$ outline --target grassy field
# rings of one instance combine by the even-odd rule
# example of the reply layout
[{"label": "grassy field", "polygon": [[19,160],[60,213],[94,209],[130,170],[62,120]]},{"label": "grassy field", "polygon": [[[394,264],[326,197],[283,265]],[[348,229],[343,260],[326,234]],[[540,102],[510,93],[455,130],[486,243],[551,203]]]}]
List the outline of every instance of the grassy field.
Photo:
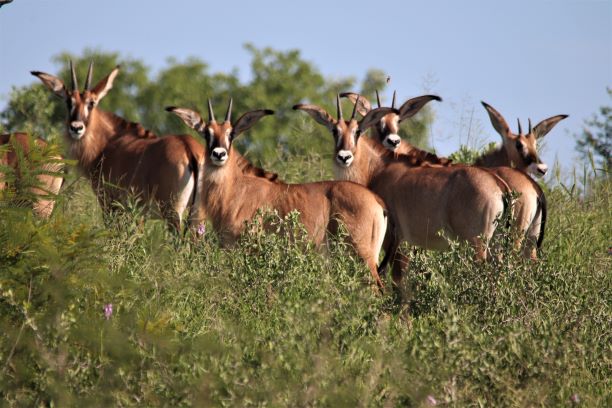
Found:
[{"label": "grassy field", "polygon": [[[70,179],[60,198],[51,220],[36,220],[28,210],[5,201],[0,210],[0,394],[6,406],[409,406],[612,406],[612,258],[608,248],[612,243],[611,180],[593,180],[581,191],[560,186],[547,190],[549,209],[548,228],[540,262],[529,262],[512,253],[483,265],[475,262],[470,248],[460,245],[445,253],[415,251],[400,303],[390,290],[382,297],[372,289],[368,271],[341,242],[332,243],[326,256],[313,251],[307,243],[290,240],[283,235],[251,233],[235,249],[220,249],[210,229],[202,242],[193,243],[170,234],[161,222],[148,220],[135,204],[126,207],[105,225],[86,181]],[[320,163],[328,158],[307,157],[291,164],[267,163],[291,180],[319,179],[330,173]],[[296,224],[295,218],[276,222]]]}]

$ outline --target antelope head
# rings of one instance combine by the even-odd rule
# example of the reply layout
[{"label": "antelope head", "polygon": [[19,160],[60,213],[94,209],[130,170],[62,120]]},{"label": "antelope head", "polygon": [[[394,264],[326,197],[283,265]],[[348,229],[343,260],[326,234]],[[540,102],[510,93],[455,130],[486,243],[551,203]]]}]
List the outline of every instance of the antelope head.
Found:
[{"label": "antelope head", "polygon": [[335,143],[335,161],[336,165],[342,168],[347,168],[351,166],[357,154],[359,137],[370,127],[380,122],[383,117],[394,112],[393,108],[380,108],[368,111],[360,121],[356,121],[356,113],[361,102],[359,96],[357,96],[356,102],[349,120],[344,120],[340,103],[340,95],[337,95],[336,101],[337,107],[337,119],[335,119],[322,108],[316,105],[308,104],[298,104],[293,107],[294,110],[302,110],[309,114],[315,121],[323,125],[332,133]]},{"label": "antelope head", "polygon": [[[440,97],[433,95],[425,95],[413,98],[408,100],[401,105],[399,109],[396,109],[396,93],[394,90],[391,106],[392,111],[384,116],[375,124],[376,136],[381,143],[389,150],[394,151],[398,149],[401,143],[401,139],[399,135],[399,126],[401,122],[413,116],[417,113],[429,102],[433,100],[442,101]],[[356,93],[350,92],[346,92],[339,95],[347,98],[354,103],[358,113],[364,117],[372,110],[372,105],[366,98]],[[378,92],[376,90],[378,109],[382,106]]]},{"label": "antelope head", "polygon": [[71,82],[71,88],[69,91],[62,80],[52,75],[37,71],[32,71],[31,74],[39,78],[47,88],[48,88],[56,95],[65,101],[68,109],[67,124],[69,137],[74,140],[80,140],[85,135],[93,113],[100,101],[108,92],[113,87],[113,82],[119,71],[119,65],[115,68],[91,90],[91,84],[93,69],[93,61],[90,63],[86,79],[84,91],[80,91],[78,85],[77,77],[73,63],[70,60]]},{"label": "antelope head", "polygon": [[501,135],[503,142],[503,148],[512,165],[520,170],[528,172],[538,177],[544,176],[548,170],[548,166],[542,162],[538,154],[537,147],[537,139],[544,137],[558,122],[568,117],[568,115],[557,115],[544,120],[532,128],[531,119],[528,120],[528,130],[526,134],[523,134],[520,120],[517,119],[518,129],[518,134],[513,133],[502,115],[496,110],[485,102],[482,103],[490,118],[492,124],[496,131]]},{"label": "antelope head", "polygon": [[251,111],[244,114],[233,123],[231,119],[233,100],[230,98],[224,122],[218,123],[215,118],[211,101],[208,99],[208,106],[209,122],[204,121],[199,113],[191,109],[174,107],[167,107],[166,110],[175,114],[184,121],[186,125],[195,130],[205,139],[208,158],[211,165],[218,167],[223,167],[229,160],[232,149],[231,150],[233,140],[239,135],[252,127],[260,119],[265,116],[274,114],[274,111],[265,109]]}]

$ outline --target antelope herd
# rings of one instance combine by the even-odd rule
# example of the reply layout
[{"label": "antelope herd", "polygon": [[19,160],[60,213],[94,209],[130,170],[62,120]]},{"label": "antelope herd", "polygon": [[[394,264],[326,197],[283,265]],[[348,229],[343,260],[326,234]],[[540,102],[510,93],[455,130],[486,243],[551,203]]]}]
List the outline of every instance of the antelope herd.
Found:
[{"label": "antelope herd", "polygon": [[[217,122],[209,98],[207,122],[197,111],[176,107],[167,108],[203,138],[204,145],[190,135],[157,135],[134,123],[98,108],[100,101],[112,88],[120,67],[115,68],[92,88],[93,63],[89,67],[83,92],[79,88],[76,73],[71,61],[71,85],[69,90],[59,77],[36,71],[31,73],[66,103],[66,136],[70,158],[76,160],[79,171],[89,179],[106,218],[112,211],[114,201],[124,202],[132,195],[175,230],[180,231],[183,225],[196,236],[205,222],[209,220],[224,246],[234,245],[248,223],[262,210],[274,210],[281,216],[297,211],[309,239],[320,249],[343,224],[347,233],[347,241],[367,266],[379,288],[385,287],[380,277],[388,262],[393,262],[393,281],[399,284],[407,257],[397,250],[401,242],[427,249],[443,250],[449,247],[449,239],[465,241],[472,245],[479,260],[486,260],[489,255],[489,242],[498,229],[502,216],[507,215],[518,232],[514,245],[527,258],[535,259],[543,240],[546,218],[546,201],[542,188],[528,175],[542,176],[548,170],[537,155],[537,139],[547,134],[565,115],[554,116],[541,122],[524,134],[518,121],[518,133],[513,133],[502,115],[483,101],[494,128],[503,137],[500,149],[481,155],[472,166],[454,164],[450,160],[419,149],[402,140],[399,135],[399,124],[416,114],[429,102],[442,100],[436,95],[425,95],[410,99],[397,108],[395,91],[391,107],[382,107],[378,93],[376,109],[364,96],[350,92],[336,96],[336,119],[318,105],[296,104],[293,109],[304,111],[331,133],[335,142],[333,166],[336,180],[291,184],[281,181],[276,174],[254,166],[233,147],[234,139],[274,111],[264,109],[246,112],[236,120],[232,120],[232,102],[230,98],[224,121]],[[31,191],[39,197],[33,204],[34,213],[42,217],[49,217],[63,180],[61,164],[47,165],[37,177],[39,184]],[[31,150],[32,138],[22,133],[0,136],[0,165],[12,168],[19,176],[20,162]],[[352,117],[344,120],[340,100],[343,96],[353,103]],[[8,187],[4,175],[0,173],[0,190]],[[39,148],[47,145],[39,139],[33,141]],[[381,249],[386,253],[379,264]]]}]

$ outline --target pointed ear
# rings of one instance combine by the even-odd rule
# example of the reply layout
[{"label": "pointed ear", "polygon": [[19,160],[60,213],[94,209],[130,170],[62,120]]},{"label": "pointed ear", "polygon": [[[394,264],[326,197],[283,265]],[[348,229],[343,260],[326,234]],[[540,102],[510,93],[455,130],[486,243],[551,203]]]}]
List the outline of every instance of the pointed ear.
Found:
[{"label": "pointed ear", "polygon": [[37,71],[31,71],[31,74],[39,78],[47,88],[48,88],[57,96],[63,99],[68,99],[68,93],[62,80],[52,75]]},{"label": "pointed ear", "polygon": [[324,109],[316,105],[308,104],[299,104],[293,106],[293,110],[302,110],[309,114],[315,121],[322,125],[331,130],[336,123],[336,120],[331,117]]},{"label": "pointed ear", "polygon": [[491,106],[483,101],[481,101],[482,104],[487,111],[490,118],[492,124],[496,131],[504,138],[510,136],[510,129],[507,123],[501,114]]},{"label": "pointed ear", "polygon": [[382,108],[377,108],[369,111],[363,119],[359,123],[359,129],[360,133],[364,132],[370,127],[374,125],[380,121],[384,116],[390,113],[396,113],[398,110],[388,107],[380,107]]},{"label": "pointed ear", "polygon": [[441,97],[434,95],[424,95],[410,99],[403,104],[399,109],[400,122],[413,116],[417,113],[429,102],[434,100],[438,101],[442,101]]},{"label": "pointed ear", "polygon": [[101,80],[94,88],[92,92],[95,96],[96,103],[98,103],[108,92],[112,87],[115,79],[119,72],[120,66],[116,66],[111,72],[111,73]]},{"label": "pointed ear", "polygon": [[245,131],[249,129],[263,117],[267,115],[273,115],[274,111],[267,109],[261,109],[248,112],[244,114],[237,120],[233,126],[233,137],[236,137]]},{"label": "pointed ear", "polygon": [[540,138],[544,136],[560,121],[568,117],[570,115],[558,115],[551,117],[542,121],[536,125],[533,129],[533,133],[536,138]]},{"label": "pointed ear", "polygon": [[365,117],[368,112],[372,109],[371,103],[363,96],[356,93],[350,92],[340,93],[340,97],[345,97],[349,99],[354,105],[358,99],[359,101],[357,107],[357,111],[361,116]]},{"label": "pointed ear", "polygon": [[188,109],[184,108],[172,107],[166,107],[165,110],[173,113],[183,120],[186,125],[195,130],[199,132],[203,131],[205,127],[205,123],[201,116],[198,112]]}]

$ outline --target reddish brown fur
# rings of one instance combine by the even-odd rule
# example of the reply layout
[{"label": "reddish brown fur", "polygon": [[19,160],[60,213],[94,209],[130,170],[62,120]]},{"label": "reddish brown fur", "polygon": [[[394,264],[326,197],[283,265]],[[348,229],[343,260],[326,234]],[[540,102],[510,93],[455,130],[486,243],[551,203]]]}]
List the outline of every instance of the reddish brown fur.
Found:
[{"label": "reddish brown fur", "polygon": [[232,245],[244,231],[245,223],[251,221],[259,210],[276,210],[281,217],[296,209],[300,214],[300,220],[313,242],[318,246],[323,245],[330,234],[336,232],[340,220],[345,226],[349,235],[348,239],[358,254],[366,262],[379,288],[383,286],[377,271],[378,256],[386,228],[385,208],[381,199],[365,188],[354,183],[329,181],[300,184],[287,184],[281,181],[273,182],[267,179],[243,174],[239,167],[240,158],[231,145],[235,137],[271,111],[253,111],[243,115],[234,125],[228,121],[222,123],[210,122],[205,124],[198,113],[187,109],[167,108],[184,120],[186,124],[195,129],[206,139],[207,152],[202,187],[202,203],[224,245]]},{"label": "reddish brown fur", "polygon": [[[31,191],[34,195],[39,197],[33,204],[33,210],[36,215],[42,218],[48,218],[51,214],[53,210],[55,202],[54,198],[48,196],[58,194],[63,182],[63,177],[56,175],[42,174],[37,176],[40,188],[32,188]],[[10,167],[15,170],[17,177],[19,177],[21,165],[19,162],[19,157],[15,150],[15,145],[19,145],[19,147],[23,153],[27,157],[31,148],[30,144],[31,138],[25,133],[8,134],[0,135],[0,146],[9,145],[9,149],[0,154],[0,164],[6,166]],[[49,163],[43,166],[43,170],[56,173],[62,172],[63,167],[62,163]],[[37,138],[34,141],[38,149],[45,149],[48,145],[43,139]],[[0,190],[7,187],[2,175],[0,172]],[[51,157],[55,160],[61,160],[61,156]]]},{"label": "reddish brown fur", "polygon": [[[431,249],[445,249],[448,245],[446,238],[467,240],[474,246],[479,257],[484,259],[487,255],[487,243],[495,229],[495,220],[503,210],[503,191],[496,177],[481,169],[469,167],[449,167],[428,163],[417,157],[393,154],[371,139],[359,136],[362,132],[392,111],[390,107],[371,110],[359,124],[356,120],[335,120],[322,109],[314,105],[297,105],[293,108],[304,110],[333,132],[336,143],[335,151],[337,157],[334,163],[336,178],[353,181],[366,186],[382,197],[388,207],[400,238],[412,244]],[[354,160],[344,160],[350,152]],[[437,231],[444,231],[446,237],[440,237]],[[399,280],[399,272],[393,277]]]}]

